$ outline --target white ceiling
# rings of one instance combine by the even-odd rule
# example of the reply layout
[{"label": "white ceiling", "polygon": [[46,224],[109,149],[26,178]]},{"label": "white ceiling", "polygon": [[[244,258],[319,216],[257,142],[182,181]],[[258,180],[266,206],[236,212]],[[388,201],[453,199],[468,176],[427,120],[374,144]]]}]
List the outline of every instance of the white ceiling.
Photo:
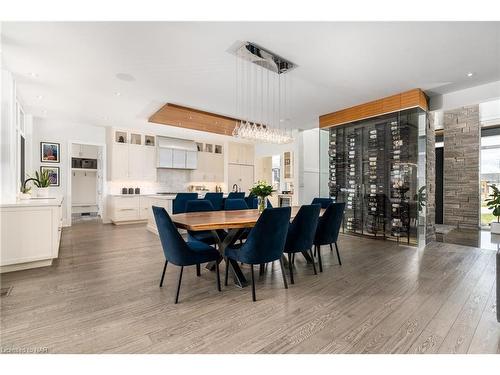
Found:
[{"label": "white ceiling", "polygon": [[[293,121],[296,128],[316,127],[318,115],[410,89],[419,87],[431,94],[444,93],[500,79],[500,22],[356,23],[349,22],[311,23],[216,22],[210,23],[148,22],[50,23],[17,23],[2,23],[2,59],[6,68],[14,73],[21,98],[28,112],[48,119],[96,125],[139,126],[166,101],[237,117],[235,98],[235,57],[225,51],[236,41],[248,40],[267,48],[299,65],[297,69],[289,73],[293,89]],[[132,75],[133,81],[119,80],[116,74]],[[466,72],[474,72],[473,77],[467,77]]]}]

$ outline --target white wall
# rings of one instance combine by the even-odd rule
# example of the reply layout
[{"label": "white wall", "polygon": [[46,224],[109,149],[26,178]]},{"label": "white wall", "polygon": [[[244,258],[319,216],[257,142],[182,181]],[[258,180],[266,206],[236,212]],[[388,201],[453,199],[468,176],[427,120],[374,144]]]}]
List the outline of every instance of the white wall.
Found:
[{"label": "white wall", "polygon": [[[70,225],[71,221],[71,217],[68,213],[68,197],[67,193],[68,185],[68,179],[71,178],[71,166],[68,162],[71,151],[69,147],[70,142],[75,143],[105,144],[105,128],[81,124],[72,124],[60,122],[55,122],[38,118],[34,118],[33,123],[33,161],[32,166],[33,170],[27,170],[27,173],[31,175],[40,169],[40,165],[45,165],[56,166],[60,168],[60,187],[50,187],[49,194],[52,196],[64,196],[63,219],[65,225]],[[40,142],[54,142],[60,144],[60,163],[40,163]]]},{"label": "white wall", "polygon": [[13,201],[16,199],[17,189],[16,152],[16,121],[15,115],[16,105],[15,83],[11,73],[2,69],[0,81],[1,90],[0,94],[1,98],[1,109],[0,156],[0,196],[3,201]]},{"label": "white wall", "polygon": [[466,89],[456,91],[441,95],[434,96],[430,98],[429,107],[430,111],[443,111],[450,110],[465,106],[483,103],[489,101],[500,98],[500,81],[496,81]]}]

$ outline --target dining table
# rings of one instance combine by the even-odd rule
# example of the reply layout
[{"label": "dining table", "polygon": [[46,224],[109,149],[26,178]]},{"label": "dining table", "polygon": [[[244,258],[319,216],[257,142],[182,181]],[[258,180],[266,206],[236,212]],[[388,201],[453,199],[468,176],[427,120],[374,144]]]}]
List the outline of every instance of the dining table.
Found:
[{"label": "dining table", "polygon": [[[261,215],[257,209],[246,209],[244,210],[230,210],[210,211],[181,213],[171,215],[171,219],[178,229],[182,229],[195,232],[198,231],[211,231],[216,241],[218,249],[223,258],[226,247],[233,245],[240,237],[246,228],[253,228]],[[226,259],[230,263],[236,286],[243,288],[249,284],[237,261],[230,259]],[[291,221],[295,217],[301,206],[291,206]],[[307,262],[313,262],[309,254],[305,251],[302,253]],[[215,269],[215,264],[208,264],[206,268]],[[326,209],[320,209],[320,217],[325,210]]]}]

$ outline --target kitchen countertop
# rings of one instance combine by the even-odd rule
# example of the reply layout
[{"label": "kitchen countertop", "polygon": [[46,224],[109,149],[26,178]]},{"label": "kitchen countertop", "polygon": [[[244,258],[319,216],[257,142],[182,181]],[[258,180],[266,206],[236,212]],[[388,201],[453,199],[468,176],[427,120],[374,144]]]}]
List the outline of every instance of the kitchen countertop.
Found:
[{"label": "kitchen countertop", "polygon": [[22,200],[18,200],[10,202],[8,201],[4,202],[0,202],[0,208],[17,207],[42,207],[61,206],[63,201],[63,197],[50,197],[48,198],[34,198]]}]

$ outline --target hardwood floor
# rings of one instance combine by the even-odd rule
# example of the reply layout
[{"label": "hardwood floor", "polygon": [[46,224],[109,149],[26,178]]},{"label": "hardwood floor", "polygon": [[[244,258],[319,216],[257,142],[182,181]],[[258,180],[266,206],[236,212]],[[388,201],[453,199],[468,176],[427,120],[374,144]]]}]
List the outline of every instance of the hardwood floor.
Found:
[{"label": "hardwood floor", "polygon": [[49,353],[466,353],[500,353],[500,326],[495,317],[495,251],[434,242],[423,250],[399,245],[389,241],[378,241],[342,235],[339,244],[343,265],[338,266],[335,254],[323,247],[324,272],[315,277],[311,267],[298,255],[295,267],[295,284],[284,290],[278,263],[268,267],[257,283],[257,303],[251,303],[251,288],[239,289],[231,284],[220,293],[216,291],[215,274],[203,268],[201,277],[196,277],[196,267],[185,267],[179,305],[173,303],[179,268],[168,265],[163,289],[158,287],[164,260],[159,240],[142,225],[116,226],[93,223],[81,223],[63,231],[60,258],[50,267],[1,275],[2,288],[13,286],[9,296],[1,298],[1,348],[45,347]]}]

